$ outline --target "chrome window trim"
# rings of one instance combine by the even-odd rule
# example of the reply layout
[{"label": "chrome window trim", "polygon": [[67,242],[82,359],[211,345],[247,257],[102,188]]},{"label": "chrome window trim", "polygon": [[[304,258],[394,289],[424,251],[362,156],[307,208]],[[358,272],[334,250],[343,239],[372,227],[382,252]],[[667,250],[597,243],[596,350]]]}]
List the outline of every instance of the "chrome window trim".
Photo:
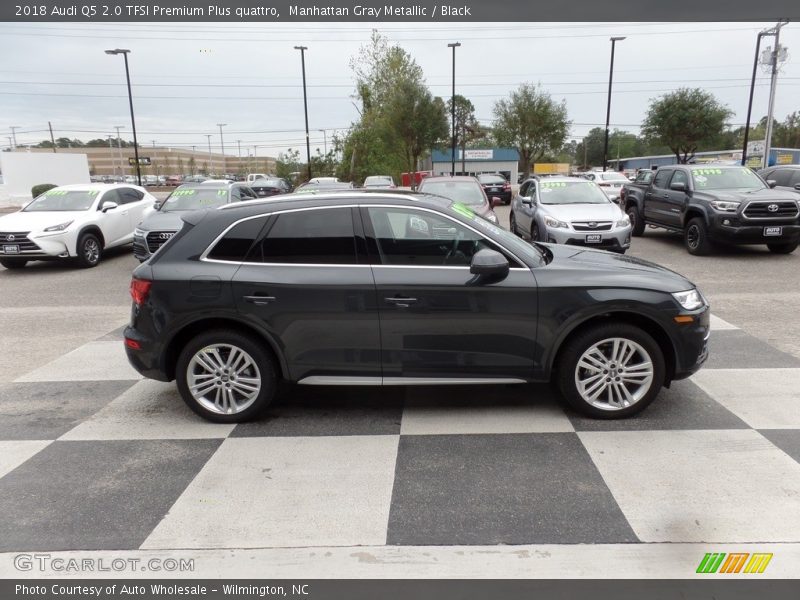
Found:
[{"label": "chrome window trim", "polygon": [[[444,213],[427,207],[386,204],[341,204],[339,205],[306,207],[298,208],[289,208],[251,216],[240,219],[228,226],[211,242],[200,256],[199,260],[203,262],[259,266],[324,267],[379,267],[404,268],[469,269],[468,265],[462,266],[404,265],[315,263],[271,263],[235,261],[208,258],[208,255],[220,240],[234,227],[246,221],[262,218],[266,219],[281,214],[314,210],[326,210],[342,208],[391,208],[411,210],[422,210],[447,219],[458,225],[465,227],[484,239],[500,248],[520,264],[525,265],[526,263],[500,243],[488,237],[472,226],[461,222]],[[529,271],[530,267],[510,267],[511,270],[520,270]]]}]

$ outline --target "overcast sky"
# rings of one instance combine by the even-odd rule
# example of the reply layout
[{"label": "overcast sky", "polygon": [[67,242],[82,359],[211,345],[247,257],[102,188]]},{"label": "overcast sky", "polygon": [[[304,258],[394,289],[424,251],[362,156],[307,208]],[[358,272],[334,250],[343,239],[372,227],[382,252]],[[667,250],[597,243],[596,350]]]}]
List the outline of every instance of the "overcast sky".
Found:
[{"label": "overcast sky", "polygon": [[[293,45],[308,45],[306,56],[312,148],[323,148],[323,133],[346,129],[358,116],[352,101],[353,80],[349,62],[369,37],[372,26],[362,23],[323,24],[211,23],[171,24],[1,23],[0,36],[0,147],[9,146],[10,126],[18,126],[17,144],[35,143],[48,137],[47,122],[51,120],[56,135],[88,139],[115,134],[114,125],[124,125],[123,138],[131,137],[122,57],[104,55],[105,48],[131,48],[130,62],[139,144],[207,149],[207,134],[212,134],[212,150],[220,150],[218,123],[224,123],[226,153],[236,156],[240,139],[244,156],[256,146],[258,154],[276,156],[280,151],[304,145],[300,56]],[[611,126],[637,132],[651,98],[682,86],[707,88],[734,111],[733,124],[744,124],[756,36],[768,23],[555,24],[411,24],[387,23],[376,28],[409,52],[421,66],[434,95],[450,96],[451,52],[446,43],[457,41],[456,90],[473,101],[480,122],[491,124],[493,103],[523,82],[540,82],[554,98],[566,100],[574,139],[604,124],[611,35],[628,37],[617,45]],[[780,72],[775,115],[780,120],[800,106],[800,26],[791,23],[782,30],[781,42],[789,49],[789,59]],[[767,113],[769,76],[760,69],[754,104],[754,121]]]}]

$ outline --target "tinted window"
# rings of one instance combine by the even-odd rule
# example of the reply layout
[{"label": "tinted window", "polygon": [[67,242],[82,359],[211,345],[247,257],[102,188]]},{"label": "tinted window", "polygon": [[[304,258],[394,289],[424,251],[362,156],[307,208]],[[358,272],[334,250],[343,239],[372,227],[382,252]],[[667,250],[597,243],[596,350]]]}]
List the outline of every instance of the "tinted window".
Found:
[{"label": "tinted window", "polygon": [[473,206],[479,206],[485,204],[486,200],[482,189],[477,181],[470,181],[442,179],[432,181],[424,180],[420,186],[418,191],[442,196],[454,201]]},{"label": "tinted window", "polygon": [[520,188],[519,193],[520,196],[526,197],[530,194],[528,194],[528,189],[530,186],[530,182],[525,181]]},{"label": "tinted window", "polygon": [[368,209],[378,247],[381,263],[389,265],[462,266],[470,265],[473,255],[479,250],[486,248],[501,251],[496,246],[475,232],[448,218],[425,211],[395,208],[373,208]]},{"label": "tinted window", "polygon": [[665,189],[673,171],[671,170],[659,169],[656,173],[653,183],[654,186],[660,188]]},{"label": "tinted window", "polygon": [[257,197],[255,193],[249,188],[245,186],[239,187],[239,189],[242,200],[256,199]]},{"label": "tinted window", "polygon": [[670,185],[677,183],[682,183],[688,188],[689,187],[688,178],[687,174],[683,171],[677,170],[674,174],[670,183]]},{"label": "tinted window", "polygon": [[638,174],[636,181],[642,184],[648,184],[652,181],[654,172],[652,171],[643,171]]},{"label": "tinted window", "polygon": [[775,181],[777,186],[789,187],[791,181],[792,171],[789,169],[777,169],[771,173],[768,178]]},{"label": "tinted window", "polygon": [[261,218],[251,219],[240,222],[228,231],[225,235],[214,247],[208,255],[208,258],[238,262],[244,261],[246,256],[259,234],[266,220],[266,216]]},{"label": "tinted window", "polygon": [[117,191],[122,204],[137,202],[143,198],[144,194],[136,190],[129,188],[121,188]]},{"label": "tinted window", "polygon": [[790,180],[790,185],[793,187],[798,184],[800,184],[800,169],[794,169],[793,172],[793,177],[791,181]]},{"label": "tinted window", "polygon": [[305,210],[279,214],[266,237],[254,249],[248,261],[252,262],[310,264],[357,264],[351,208]]}]

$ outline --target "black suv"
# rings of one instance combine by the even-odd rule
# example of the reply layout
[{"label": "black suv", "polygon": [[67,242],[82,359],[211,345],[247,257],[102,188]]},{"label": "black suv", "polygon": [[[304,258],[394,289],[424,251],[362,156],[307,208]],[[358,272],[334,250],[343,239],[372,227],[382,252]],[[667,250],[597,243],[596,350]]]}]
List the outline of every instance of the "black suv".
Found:
[{"label": "black suv", "polygon": [[554,380],[568,403],[585,414],[600,418],[625,417],[639,412],[672,380],[688,377],[706,361],[709,330],[709,306],[695,286],[683,276],[651,263],[596,250],[525,242],[478,216],[465,205],[406,194],[347,192],[251,201],[183,215],[184,226],[157,254],[134,271],[131,287],[132,319],[124,334],[129,361],[144,376],[164,381],[176,380],[183,399],[199,415],[216,422],[240,422],[256,416],[272,399],[279,379],[306,385],[387,385],[504,384]]}]

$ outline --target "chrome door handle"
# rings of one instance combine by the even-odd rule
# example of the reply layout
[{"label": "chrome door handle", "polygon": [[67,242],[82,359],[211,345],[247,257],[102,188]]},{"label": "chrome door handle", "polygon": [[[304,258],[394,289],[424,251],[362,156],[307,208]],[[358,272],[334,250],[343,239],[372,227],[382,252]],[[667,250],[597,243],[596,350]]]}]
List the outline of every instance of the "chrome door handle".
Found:
[{"label": "chrome door handle", "polygon": [[412,304],[417,302],[417,298],[403,297],[388,297],[390,298],[385,298],[385,302],[392,304],[400,308],[408,308]]},{"label": "chrome door handle", "polygon": [[275,296],[257,295],[251,296],[244,296],[243,299],[248,302],[252,303],[256,305],[266,305],[276,300]]}]

